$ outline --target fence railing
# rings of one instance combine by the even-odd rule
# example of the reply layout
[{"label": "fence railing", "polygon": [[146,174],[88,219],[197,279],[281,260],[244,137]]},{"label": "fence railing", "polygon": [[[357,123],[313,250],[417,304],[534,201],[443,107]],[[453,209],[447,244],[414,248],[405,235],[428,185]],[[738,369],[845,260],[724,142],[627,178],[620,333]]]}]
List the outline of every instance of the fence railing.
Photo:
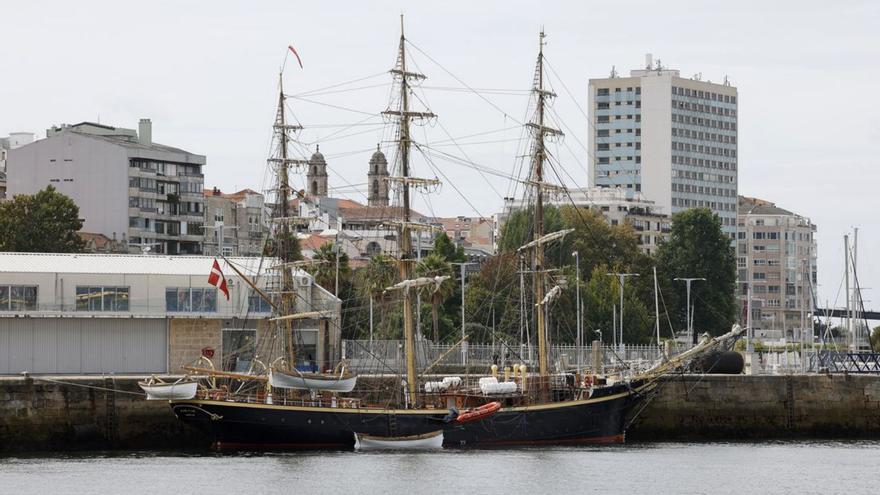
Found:
[{"label": "fence railing", "polygon": [[[476,372],[488,370],[494,363],[501,369],[512,364],[524,364],[533,369],[537,366],[538,351],[536,345],[476,344],[436,344],[426,340],[416,342],[416,366],[421,373],[429,368],[438,371],[448,367],[468,368]],[[405,373],[404,340],[343,340],[343,356],[354,370],[361,373]],[[603,367],[615,367],[625,363],[632,367],[644,368],[659,361],[665,351],[663,347],[654,345],[627,345],[615,347],[604,345],[599,348]],[[557,345],[550,348],[548,357],[552,368],[558,370],[593,367],[594,350],[592,346]],[[685,348],[673,348],[674,353],[680,353]]]}]

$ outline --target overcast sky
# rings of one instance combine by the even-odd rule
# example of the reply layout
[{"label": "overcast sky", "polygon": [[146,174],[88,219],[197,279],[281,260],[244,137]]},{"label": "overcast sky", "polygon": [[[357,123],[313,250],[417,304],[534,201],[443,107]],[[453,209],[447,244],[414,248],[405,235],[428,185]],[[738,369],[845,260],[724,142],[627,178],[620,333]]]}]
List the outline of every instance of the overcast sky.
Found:
[{"label": "overcast sky", "polygon": [[[854,226],[860,227],[860,271],[868,306],[880,307],[879,213],[880,104],[877,97],[880,65],[880,1],[719,2],[631,1],[516,2],[507,1],[383,2],[65,2],[20,2],[3,7],[0,21],[0,135],[31,130],[41,138],[49,125],[99,119],[104,124],[136,128],[138,118],[151,117],[155,141],[207,155],[206,184],[226,190],[265,187],[265,162],[277,93],[277,74],[288,44],[295,44],[303,60],[304,71],[289,61],[285,73],[285,91],[296,94],[374,75],[350,86],[358,91],[318,95],[309,99],[364,112],[360,114],[291,98],[289,107],[308,129],[301,136],[306,143],[323,142],[321,150],[329,159],[331,187],[345,187],[341,194],[363,202],[366,165],[374,145],[384,139],[381,125],[359,125],[343,131],[330,125],[380,122],[373,115],[387,106],[389,77],[381,74],[394,64],[399,34],[399,14],[404,12],[413,64],[429,77],[422,94],[439,118],[434,126],[417,130],[416,137],[440,149],[507,173],[514,169],[518,131],[528,101],[519,93],[531,84],[540,26],[548,31],[547,57],[558,98],[553,108],[569,134],[558,152],[572,185],[586,186],[586,119],[578,107],[585,108],[587,79],[606,76],[614,65],[622,75],[641,65],[647,52],[687,77],[700,72],[704,79],[720,82],[726,74],[739,91],[739,193],[763,198],[813,219],[818,226],[820,299],[834,302],[842,279],[843,234]],[[436,159],[435,163],[449,179],[439,194],[416,205],[420,211],[441,215],[489,215],[499,210],[510,181]],[[498,90],[483,92],[491,104],[471,93],[436,89],[463,86],[459,79],[471,87]],[[414,165],[423,177],[437,174],[425,161]],[[448,132],[462,147],[449,147]],[[508,129],[468,139],[463,136]]]}]

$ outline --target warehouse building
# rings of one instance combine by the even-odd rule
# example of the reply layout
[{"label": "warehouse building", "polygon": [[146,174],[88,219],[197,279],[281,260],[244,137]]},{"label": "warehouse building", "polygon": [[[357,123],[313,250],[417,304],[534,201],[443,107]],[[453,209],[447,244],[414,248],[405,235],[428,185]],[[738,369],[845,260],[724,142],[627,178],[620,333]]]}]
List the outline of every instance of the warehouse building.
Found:
[{"label": "warehouse building", "polygon": [[[269,320],[271,306],[231,270],[230,263],[269,293],[278,280],[270,259],[236,257],[220,263],[229,285],[229,299],[207,281],[215,258],[202,256],[92,254],[0,253],[0,374],[38,373],[59,374],[151,373],[175,373],[206,355],[217,369],[245,372],[255,360],[266,360],[278,351],[280,340]],[[316,284],[309,274],[298,270],[295,277],[297,311],[325,311],[329,319],[296,321],[297,367],[326,367],[337,361],[340,353],[339,299]]]}]

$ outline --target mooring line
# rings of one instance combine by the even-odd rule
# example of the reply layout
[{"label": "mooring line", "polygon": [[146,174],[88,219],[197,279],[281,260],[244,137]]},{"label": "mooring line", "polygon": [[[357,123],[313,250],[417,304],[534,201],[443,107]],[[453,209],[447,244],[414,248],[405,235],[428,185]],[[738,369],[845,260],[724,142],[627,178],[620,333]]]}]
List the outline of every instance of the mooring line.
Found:
[{"label": "mooring line", "polygon": [[64,381],[32,376],[30,375],[25,376],[31,379],[71,386],[106,391],[135,395],[140,396],[144,396],[147,394],[140,392],[136,392],[89,385],[68,382]]}]

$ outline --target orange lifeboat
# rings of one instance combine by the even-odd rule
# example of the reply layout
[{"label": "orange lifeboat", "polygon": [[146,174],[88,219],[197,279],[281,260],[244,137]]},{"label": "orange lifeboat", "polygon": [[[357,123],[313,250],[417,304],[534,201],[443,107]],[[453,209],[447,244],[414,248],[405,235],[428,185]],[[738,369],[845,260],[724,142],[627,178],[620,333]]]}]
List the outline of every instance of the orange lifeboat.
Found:
[{"label": "orange lifeboat", "polygon": [[499,410],[501,409],[501,402],[493,401],[476,408],[468,410],[460,414],[456,419],[456,423],[466,423],[481,420],[491,416]]}]

